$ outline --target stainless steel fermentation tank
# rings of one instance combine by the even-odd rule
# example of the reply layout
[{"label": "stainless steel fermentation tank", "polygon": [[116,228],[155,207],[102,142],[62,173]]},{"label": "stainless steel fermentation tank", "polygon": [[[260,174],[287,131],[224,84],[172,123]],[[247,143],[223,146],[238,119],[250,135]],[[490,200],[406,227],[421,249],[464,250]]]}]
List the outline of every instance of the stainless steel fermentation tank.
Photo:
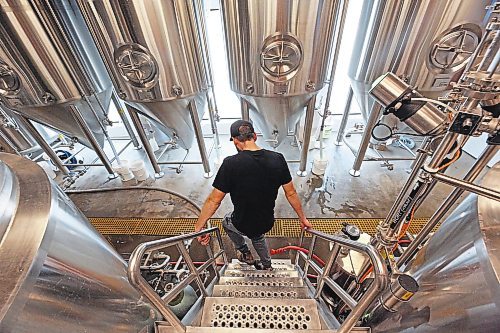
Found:
[{"label": "stainless steel fermentation tank", "polygon": [[[406,272],[417,280],[420,288],[407,303],[399,303],[396,313],[386,313],[373,328],[373,332],[496,332],[500,326],[500,244],[500,202],[471,194],[464,201],[442,224],[437,231],[409,265]],[[481,185],[487,188],[496,189],[500,188],[500,164],[497,163],[487,174]]]},{"label": "stainless steel fermentation tank", "polygon": [[[380,108],[368,94],[372,84],[378,77],[387,72],[392,72],[404,79],[426,97],[436,98],[451,88],[450,82],[457,81],[469,58],[481,40],[485,22],[486,6],[491,4],[493,0],[365,0],[363,4],[348,74],[350,78],[353,92],[367,124],[364,137],[351,173],[357,176],[369,142],[372,129],[379,118]],[[390,126],[397,125],[397,119],[391,115],[389,119],[384,119]],[[349,113],[347,109],[344,118]],[[373,110],[375,114],[370,118]]]},{"label": "stainless steel fermentation tank", "polygon": [[[254,121],[264,136],[273,146],[278,146],[289,133],[293,133],[305,107],[310,104],[306,126],[312,126],[312,118],[314,114],[314,96],[323,88],[327,73],[328,63],[334,35],[336,14],[340,1],[302,0],[221,0],[231,88],[242,101],[242,118],[249,118]],[[310,141],[305,136],[303,141]]]},{"label": "stainless steel fermentation tank", "polygon": [[196,1],[175,0],[171,1],[151,0],[77,0],[119,95],[130,107],[158,123],[161,129],[182,147],[188,149],[192,146],[194,134],[196,134],[206,173],[210,172],[200,125],[200,120],[205,110],[207,83],[202,47],[201,34],[196,16],[204,14],[197,11]]},{"label": "stainless steel fermentation tank", "polygon": [[103,128],[112,92],[112,85],[80,14],[71,0],[58,1],[10,0],[0,0],[0,101],[7,107],[27,118],[50,127],[70,137],[75,137],[83,144],[92,147],[92,140],[88,138],[69,106],[73,105],[78,109],[95,138],[97,143],[102,147],[104,142]]},{"label": "stainless steel fermentation tank", "polygon": [[146,332],[147,327],[152,328],[155,320],[159,319],[157,311],[129,284],[127,276],[127,264],[102,236],[94,229],[83,215],[55,183],[48,179],[44,171],[36,164],[16,155],[0,153],[0,259],[1,265],[0,276],[0,332],[39,333],[93,332],[97,333],[110,332]]}]

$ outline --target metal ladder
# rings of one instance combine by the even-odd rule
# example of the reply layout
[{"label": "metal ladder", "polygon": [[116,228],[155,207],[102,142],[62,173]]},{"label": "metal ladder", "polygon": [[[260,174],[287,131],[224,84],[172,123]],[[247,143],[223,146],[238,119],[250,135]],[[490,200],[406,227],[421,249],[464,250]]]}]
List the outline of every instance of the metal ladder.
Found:
[{"label": "metal ladder", "polygon": [[[157,322],[156,333],[187,333],[230,332],[237,330],[242,333],[263,332],[273,333],[278,332],[370,332],[369,328],[354,327],[366,309],[387,285],[387,273],[382,260],[373,247],[355,242],[340,237],[324,234],[311,229],[307,232],[312,234],[311,247],[308,255],[298,255],[294,264],[289,260],[272,260],[274,271],[260,271],[251,266],[234,261],[228,263],[223,248],[220,232],[216,227],[200,232],[141,244],[133,253],[129,262],[129,279],[152,303],[158,307],[165,321]],[[357,301],[339,291],[338,295],[352,308],[351,314],[342,325],[336,324],[337,329],[333,329],[331,314],[324,311],[320,298],[321,290],[325,284],[334,290],[342,289],[327,275],[342,246],[367,254],[374,266],[374,281],[365,296]],[[160,298],[145,282],[140,275],[140,259],[149,251],[170,246],[177,246],[191,272],[189,276],[172,290],[167,297]],[[197,313],[189,323],[184,323],[175,317],[166,304],[191,282],[197,283],[202,295],[197,306],[192,307]],[[194,265],[182,242],[207,233],[214,233],[221,249],[215,255],[208,246],[209,260],[198,269]],[[330,254],[324,268],[318,267],[311,259],[317,237],[333,243]],[[208,286],[204,285],[199,277],[200,272],[210,266],[215,267],[215,259],[222,256],[225,263]],[[317,287],[312,286],[305,277],[310,268],[318,274]],[[298,265],[301,258],[305,267]],[[303,244],[304,232],[300,240]]]}]

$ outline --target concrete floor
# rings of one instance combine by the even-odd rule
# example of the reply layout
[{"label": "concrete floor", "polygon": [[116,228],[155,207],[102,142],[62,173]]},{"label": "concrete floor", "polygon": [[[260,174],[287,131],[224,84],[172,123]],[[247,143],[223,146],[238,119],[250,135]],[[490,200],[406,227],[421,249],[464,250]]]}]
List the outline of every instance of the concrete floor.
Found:
[{"label": "concrete floor", "polygon": [[[351,177],[348,173],[355,158],[347,145],[337,146],[333,144],[340,117],[336,115],[333,120],[333,130],[326,142],[325,156],[329,157],[330,162],[324,177],[318,177],[310,174],[306,177],[297,177],[298,163],[289,163],[295,185],[300,196],[307,216],[311,218],[366,218],[371,217],[382,218],[386,215],[408,176],[409,161],[394,161],[394,169],[390,171],[378,162],[371,161],[363,163],[360,177]],[[166,175],[160,179],[151,178],[139,183],[135,180],[123,182],[119,179],[109,180],[104,167],[92,167],[86,174],[76,181],[72,189],[142,186],[168,189],[182,194],[201,206],[212,189],[213,178],[204,179],[202,166],[198,164],[187,164],[182,167],[182,172],[178,173],[175,169],[179,165],[161,166]],[[114,194],[113,199],[109,200],[106,194],[90,197],[86,195],[83,206],[77,196],[72,196],[85,214],[93,216],[110,212],[115,216],[134,217],[164,217],[167,213],[161,200],[144,200],[143,196],[129,195],[128,191],[122,194]],[[415,217],[429,217],[451,190],[448,185],[438,185],[422,206],[416,213]],[[222,146],[219,153],[221,158],[235,153],[235,148],[229,140],[228,128],[232,120],[223,120],[218,124]],[[276,204],[275,215],[283,218],[296,216],[280,190]],[[462,175],[473,161],[471,156],[463,153],[463,157],[449,168],[449,175]],[[288,160],[298,160],[300,155],[298,149],[292,145],[292,137],[279,146],[277,150],[283,153]],[[166,151],[160,160],[165,161],[178,161],[184,159],[185,151],[179,148]],[[145,150],[134,150],[131,146],[122,153],[122,159],[131,160],[145,158]],[[206,137],[207,148],[210,152],[211,165],[216,172],[216,152],[213,148],[213,138]],[[214,217],[222,217],[232,206],[228,195]],[[400,156],[411,156],[404,149],[392,146],[390,151],[383,154]],[[200,161],[197,148],[192,148],[185,161]],[[352,146],[357,147],[361,136],[353,135],[348,139]],[[114,136],[122,136],[126,134],[120,126],[110,133]],[[318,153],[318,149],[312,149],[309,154],[310,163]],[[352,117],[347,128],[360,121],[360,117]],[[204,133],[210,133],[209,122],[203,121]],[[258,144],[270,149],[260,137]],[[126,141],[117,141],[118,148],[124,145]],[[154,174],[148,162],[146,162],[149,172]],[[306,169],[311,170],[311,162]]]}]

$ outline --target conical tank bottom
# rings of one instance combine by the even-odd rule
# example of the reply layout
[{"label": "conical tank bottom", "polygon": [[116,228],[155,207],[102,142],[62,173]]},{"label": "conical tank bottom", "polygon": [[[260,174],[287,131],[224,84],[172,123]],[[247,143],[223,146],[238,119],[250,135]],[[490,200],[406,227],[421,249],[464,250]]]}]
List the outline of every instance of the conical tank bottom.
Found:
[{"label": "conical tank bottom", "polygon": [[[20,108],[15,110],[19,114],[36,122],[51,128],[71,138],[76,138],[78,142],[92,149],[92,146],[72,114],[70,109],[70,105],[75,105],[82,115],[97,141],[100,146],[103,147],[105,137],[103,131],[99,122],[103,123],[106,117],[103,113],[100,106],[95,97],[89,97],[92,107],[95,111],[99,119],[97,119],[94,113],[86,101],[80,99],[58,104],[43,106],[32,106]],[[104,109],[108,111],[111,99],[112,89],[110,86],[109,88],[101,92],[97,95]]]},{"label": "conical tank bottom", "polygon": [[143,115],[154,121],[159,129],[171,138],[175,138],[178,145],[185,149],[190,149],[194,141],[194,130],[189,108],[189,104],[192,100],[196,104],[197,114],[200,120],[204,113],[206,101],[204,94],[198,94],[188,98],[181,98],[167,101],[151,102],[136,102],[126,101],[126,103],[133,107]]},{"label": "conical tank bottom", "polygon": [[307,94],[293,96],[279,97],[262,97],[243,95],[239,96],[244,99],[250,104],[250,118],[260,130],[264,138],[271,146],[276,147],[280,145],[289,133],[294,131],[296,125],[303,113],[309,101],[315,93]]}]

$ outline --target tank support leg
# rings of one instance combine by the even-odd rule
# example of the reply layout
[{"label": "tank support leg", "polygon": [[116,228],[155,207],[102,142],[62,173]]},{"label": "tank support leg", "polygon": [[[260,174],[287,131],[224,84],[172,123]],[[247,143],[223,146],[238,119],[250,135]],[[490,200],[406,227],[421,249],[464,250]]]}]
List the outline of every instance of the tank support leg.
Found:
[{"label": "tank support leg", "polygon": [[140,120],[139,115],[136,110],[132,106],[128,105],[127,108],[129,112],[130,117],[133,123],[144,148],[149,159],[153,167],[155,174],[156,179],[160,178],[164,176],[164,174],[161,170],[160,165],[159,165],[153,150],[150,144],[142,124]]},{"label": "tank support leg", "polygon": [[204,170],[204,177],[209,178],[213,176],[213,173],[211,172],[209,158],[206,149],[202,131],[201,126],[200,119],[198,115],[196,104],[194,100],[191,100],[188,106],[195,133],[196,138],[198,145],[201,157]]},{"label": "tank support leg", "polygon": [[371,133],[376,124],[378,120],[380,115],[381,107],[378,103],[374,103],[369,116],[362,138],[359,148],[357,152],[356,158],[352,168],[349,172],[350,175],[354,177],[360,177],[360,168],[366,154],[367,149],[370,142]]},{"label": "tank support leg", "polygon": [[297,172],[297,176],[303,177],[307,175],[307,171],[306,170],[308,153],[313,122],[315,110],[316,95],[314,95],[308,103],[306,111],[305,119],[303,140],[300,160],[299,169]]},{"label": "tank support leg", "polygon": [[42,149],[49,157],[52,161],[57,167],[64,175],[69,175],[70,171],[63,163],[47,142],[45,140],[36,129],[31,122],[31,121],[23,117],[19,117],[18,119],[30,133]]},{"label": "tank support leg", "polygon": [[135,149],[139,149],[142,147],[141,146],[133,130],[132,126],[129,121],[125,110],[126,108],[124,104],[119,98],[116,93],[116,92],[113,91],[112,98],[115,105],[117,109],[117,111],[122,121]]},{"label": "tank support leg", "polygon": [[242,119],[248,121],[250,120],[249,115],[249,106],[247,101],[242,98],[240,98],[241,106]]},{"label": "tank support leg", "polygon": [[348,93],[346,103],[341,121],[339,128],[337,137],[335,143],[336,146],[341,146],[343,141],[343,137],[347,123],[349,116],[353,96],[353,92],[352,87],[350,87]]},{"label": "tank support leg", "polygon": [[114,173],[110,162],[104,151],[98,143],[77,107],[74,105],[70,105],[70,109],[73,116],[89,141],[93,149],[96,153],[106,169],[108,173],[108,178],[113,179],[118,176]]}]

